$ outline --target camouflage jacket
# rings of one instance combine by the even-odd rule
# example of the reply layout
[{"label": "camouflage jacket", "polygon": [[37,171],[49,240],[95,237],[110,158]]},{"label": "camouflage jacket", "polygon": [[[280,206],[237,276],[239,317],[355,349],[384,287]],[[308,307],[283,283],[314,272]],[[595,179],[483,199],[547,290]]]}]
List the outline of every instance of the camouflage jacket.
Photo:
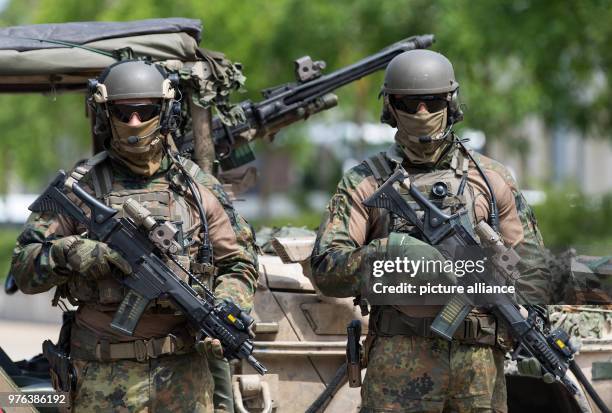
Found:
[{"label": "camouflage jacket", "polygon": [[[91,280],[77,274],[68,273],[57,265],[49,254],[41,254],[43,244],[57,238],[83,233],[86,229],[66,217],[50,212],[31,214],[17,242],[13,255],[11,271],[20,289],[27,294],[39,293],[57,286],[64,289],[66,296],[77,299],[78,304],[77,321],[95,331],[102,332],[121,340],[126,338],[115,336],[106,326],[123,295],[122,287],[109,275],[108,279]],[[244,309],[251,310],[258,275],[256,255],[252,230],[246,221],[236,213],[226,193],[219,182],[212,176],[204,173],[194,164],[190,163],[190,173],[195,179],[205,210],[217,273],[214,279],[214,291],[218,298],[231,298]],[[187,265],[194,263],[198,247],[201,243],[199,236],[199,216],[191,195],[182,182],[178,169],[165,158],[159,171],[149,178],[134,175],[126,168],[112,159],[105,160],[112,175],[111,192],[103,198],[105,203],[121,211],[123,201],[129,197],[135,197],[156,216],[164,217],[164,210],[176,212],[182,208],[183,213],[164,218],[175,220],[182,219],[183,231],[192,243],[188,248]],[[176,318],[177,314],[159,314],[146,310],[135,334],[143,338],[165,334],[182,321],[182,317]],[[89,192],[94,194],[91,172],[79,182]],[[194,271],[192,266],[192,271],[204,281],[208,282],[203,275]],[[145,203],[155,199],[156,205]],[[170,321],[164,325],[164,317]],[[119,291],[119,297],[113,297]]]},{"label": "camouflage jacket", "polygon": [[[367,274],[362,274],[366,258],[371,254],[385,249],[390,226],[387,212],[365,207],[361,203],[380,186],[367,163],[363,162],[345,173],[327,207],[327,211],[319,228],[317,238],[311,258],[313,280],[324,295],[343,297],[359,295]],[[525,201],[513,177],[503,165],[482,155],[474,154],[490,181],[497,198],[500,217],[500,231],[505,243],[513,246],[521,257],[521,278],[516,285],[531,301],[541,303],[550,297],[550,274],[546,265],[543,243],[533,212]],[[468,183],[478,195],[475,208],[477,220],[488,219],[488,200],[490,196],[472,162],[470,162]],[[436,170],[449,168],[452,150]],[[403,165],[408,170],[414,169],[404,161]]]}]

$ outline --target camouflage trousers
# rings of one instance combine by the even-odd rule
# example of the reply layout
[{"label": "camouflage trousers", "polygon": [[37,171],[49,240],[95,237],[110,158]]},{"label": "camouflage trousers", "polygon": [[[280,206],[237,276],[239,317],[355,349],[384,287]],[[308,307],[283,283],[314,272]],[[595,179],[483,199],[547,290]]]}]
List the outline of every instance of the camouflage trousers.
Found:
[{"label": "camouflage trousers", "polygon": [[144,362],[128,360],[119,360],[105,363],[94,361],[75,360],[75,366],[77,373],[77,387],[73,402],[73,412],[94,412],[98,413],[115,412],[143,412],[152,413],[197,412],[208,413],[213,411],[213,382],[206,358],[196,353],[155,358]]},{"label": "camouflage trousers", "polygon": [[378,336],[370,351],[367,371],[362,388],[362,413],[379,412],[399,412],[403,413],[426,412],[507,412],[505,379],[503,368],[504,355],[502,351],[490,346],[460,344],[454,341],[450,343],[442,339],[433,338],[401,336],[383,337]]}]

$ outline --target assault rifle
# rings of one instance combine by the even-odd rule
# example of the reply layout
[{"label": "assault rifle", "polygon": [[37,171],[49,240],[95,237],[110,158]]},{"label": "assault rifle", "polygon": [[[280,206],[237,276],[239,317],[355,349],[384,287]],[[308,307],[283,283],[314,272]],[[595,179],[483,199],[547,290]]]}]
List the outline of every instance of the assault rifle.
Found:
[{"label": "assault rifle", "polygon": [[[28,209],[34,212],[52,211],[72,218],[88,228],[89,237],[106,243],[125,258],[131,266],[132,274],[117,278],[129,290],[119,307],[111,323],[111,327],[122,334],[132,335],[141,317],[151,300],[164,296],[173,301],[196,331],[196,340],[208,337],[219,339],[224,350],[224,357],[244,359],[262,376],[267,370],[253,355],[253,334],[251,329],[254,320],[230,300],[217,300],[209,289],[172,257],[181,247],[174,239],[179,229],[169,222],[159,223],[151,217],[151,213],[133,199],[129,199],[124,205],[125,218],[114,218],[118,211],[110,208],[88,193],[71,178],[66,179],[66,173],[61,169],[49,186]],[[201,295],[186,282],[181,279],[158,255],[169,258],[185,273],[191,282],[196,282],[202,291]],[[83,210],[64,193],[63,188],[67,188],[91,210],[89,218]]]},{"label": "assault rifle", "polygon": [[[437,247],[446,256],[452,258],[457,248],[462,246],[481,245],[475,237],[465,211],[461,211],[451,215],[445,214],[419,191],[415,186],[410,184],[408,173],[399,166],[392,176],[370,197],[363,202],[364,206],[386,209],[414,226],[425,242]],[[491,310],[498,318],[506,323],[511,334],[518,344],[513,353],[513,358],[519,358],[521,353],[538,360],[544,373],[552,375],[556,380],[561,381],[572,394],[577,393],[577,388],[567,374],[568,369],[573,372],[576,378],[583,386],[602,412],[610,412],[605,404],[585,377],[574,359],[575,349],[571,344],[569,335],[560,328],[550,332],[546,331],[537,317],[524,317],[521,313],[521,307],[510,294],[498,294]],[[445,306],[432,323],[431,330],[447,340],[451,340],[454,332],[475,305],[467,295],[457,293]],[[498,260],[500,252],[498,248],[493,261],[504,262],[511,258],[513,264],[504,268],[503,264],[495,265],[502,276],[481,278],[475,273],[471,273],[471,279],[491,285],[498,285],[514,279],[518,275],[514,268],[519,257],[511,250],[505,250],[506,257]],[[409,194],[424,212],[424,220],[419,219],[414,208],[402,197],[396,188],[395,184],[407,189]],[[481,230],[477,230],[482,237],[490,237],[490,233]]]},{"label": "assault rifle", "polygon": [[338,88],[384,68],[396,55],[409,50],[427,48],[434,43],[434,35],[421,35],[407,38],[391,45],[377,53],[348,66],[323,76],[322,71],[325,67],[325,61],[313,61],[308,55],[295,60],[296,82],[276,86],[262,91],[264,100],[257,102],[246,100],[238,104],[244,115],[236,125],[226,125],[218,116],[213,118],[211,134],[215,147],[215,152],[223,170],[230,170],[255,159],[248,143],[252,139],[265,136],[272,137],[282,128],[317,113],[337,105],[337,97],[331,92]]},{"label": "assault rifle", "polygon": [[[408,222],[415,227],[425,242],[436,247],[444,256],[451,259],[456,257],[456,251],[463,247],[481,247],[481,242],[476,235],[475,230],[482,241],[492,246],[495,252],[492,261],[500,277],[496,280],[499,285],[508,281],[513,282],[520,276],[515,267],[520,258],[512,248],[505,248],[497,235],[485,221],[481,222],[473,229],[466,210],[462,210],[451,216],[443,213],[414,186],[409,184],[409,176],[401,166],[372,196],[362,203],[366,206],[387,209]],[[431,330],[447,340],[451,340],[455,332],[462,324],[465,318],[474,307],[467,295],[463,294],[457,294],[447,303],[431,325]],[[416,212],[402,197],[394,187],[395,183],[407,189],[409,194],[423,210],[424,215],[423,222],[418,218]],[[446,188],[436,188],[437,183],[431,190],[445,192]]]}]

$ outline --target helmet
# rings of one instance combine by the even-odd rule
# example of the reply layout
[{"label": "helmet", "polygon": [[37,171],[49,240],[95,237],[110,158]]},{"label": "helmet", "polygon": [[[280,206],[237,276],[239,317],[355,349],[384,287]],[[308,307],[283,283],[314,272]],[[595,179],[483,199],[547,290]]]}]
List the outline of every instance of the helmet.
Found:
[{"label": "helmet", "polygon": [[181,109],[179,101],[175,100],[175,96],[178,85],[178,76],[169,74],[160,66],[143,60],[126,60],[114,64],[105,69],[98,78],[89,80],[88,86],[91,104],[96,104],[100,110],[95,111],[107,120],[101,123],[108,123],[109,115],[107,104],[112,104],[115,100],[145,98],[162,99],[161,119],[160,121],[162,134],[165,134],[177,128],[177,122]]},{"label": "helmet", "polygon": [[424,49],[415,49],[400,54],[392,59],[386,69],[383,89],[383,93],[388,94],[421,95],[429,95],[446,93],[455,91],[459,85],[455,79],[453,67],[449,60],[444,56],[436,52]]},{"label": "helmet", "polygon": [[97,80],[90,81],[90,86],[94,98],[97,103],[104,103],[122,99],[147,98],[173,99],[175,94],[172,84],[166,73],[161,67],[149,62],[132,60],[130,61],[122,61],[108,67],[100,76]]},{"label": "helmet", "polygon": [[456,123],[463,119],[463,114],[460,107],[458,96],[459,83],[455,79],[453,67],[450,61],[440,53],[425,49],[416,49],[401,53],[393,58],[388,65],[385,72],[384,84],[381,93],[385,98],[381,121],[395,127],[395,122],[387,107],[389,103],[389,95],[427,95],[448,94],[449,121]]}]

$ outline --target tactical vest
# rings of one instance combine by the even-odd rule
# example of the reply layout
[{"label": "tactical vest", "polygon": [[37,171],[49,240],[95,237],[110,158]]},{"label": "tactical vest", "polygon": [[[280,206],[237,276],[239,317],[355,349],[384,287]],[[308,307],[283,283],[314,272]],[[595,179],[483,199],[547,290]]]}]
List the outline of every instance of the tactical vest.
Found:
[{"label": "tactical vest", "polygon": [[[469,158],[460,150],[455,150],[448,169],[436,170],[426,172],[408,169],[411,183],[427,198],[445,213],[451,215],[462,209],[466,209],[472,225],[476,226],[476,217],[474,208],[475,195],[472,187],[467,184],[469,165]],[[365,161],[380,186],[392,175],[394,160],[390,160],[386,153],[382,152],[369,158]],[[388,232],[397,232],[406,233],[420,239],[420,235],[416,232],[415,227],[401,218],[391,214],[389,221]],[[423,220],[423,212],[421,208],[404,189],[400,188],[399,192],[416,212],[419,219]]]},{"label": "tactical vest", "polygon": [[[183,183],[181,172],[171,167],[165,175],[150,182],[144,187],[137,182],[127,179],[119,179],[112,173],[110,161],[106,152],[101,152],[76,168],[71,175],[78,181],[88,174],[96,197],[101,200],[108,206],[119,211],[116,217],[124,217],[123,204],[128,198],[133,198],[150,211],[153,217],[158,220],[169,220],[177,226],[181,235],[179,240],[185,247],[183,252],[173,256],[180,264],[208,286],[212,285],[212,274],[208,267],[195,261],[199,241],[200,218],[190,194]],[[124,287],[110,276],[96,280],[88,280],[81,277],[73,277],[68,283],[67,296],[81,303],[93,304],[103,311],[117,306],[122,300],[126,292]],[[186,159],[181,159],[186,170],[194,178],[199,170],[196,164]],[[170,259],[166,263],[185,281],[189,282],[187,274],[179,268]],[[156,300],[156,306],[172,309],[168,300]]]},{"label": "tactical vest", "polygon": [[[467,210],[472,227],[476,225],[475,204],[475,196],[473,188],[468,184],[469,158],[462,150],[456,149],[452,157],[448,169],[435,170],[424,172],[418,169],[407,169],[411,183],[428,199],[445,213],[451,215],[463,209]],[[375,336],[413,335],[427,337],[437,337],[429,329],[433,318],[422,315],[414,314],[415,306],[374,306],[372,310],[370,323],[371,327],[366,342],[366,354]],[[502,345],[510,339],[504,331],[498,331],[496,319],[492,316],[475,308],[468,316],[454,337],[462,343],[471,344]],[[401,163],[401,157],[394,156],[393,152],[382,152],[364,160],[380,187],[393,173],[395,164]],[[421,240],[420,235],[413,225],[390,212],[388,233],[395,232],[407,233]],[[400,187],[400,193],[416,212],[419,219],[423,219],[423,210],[405,190]]]}]

